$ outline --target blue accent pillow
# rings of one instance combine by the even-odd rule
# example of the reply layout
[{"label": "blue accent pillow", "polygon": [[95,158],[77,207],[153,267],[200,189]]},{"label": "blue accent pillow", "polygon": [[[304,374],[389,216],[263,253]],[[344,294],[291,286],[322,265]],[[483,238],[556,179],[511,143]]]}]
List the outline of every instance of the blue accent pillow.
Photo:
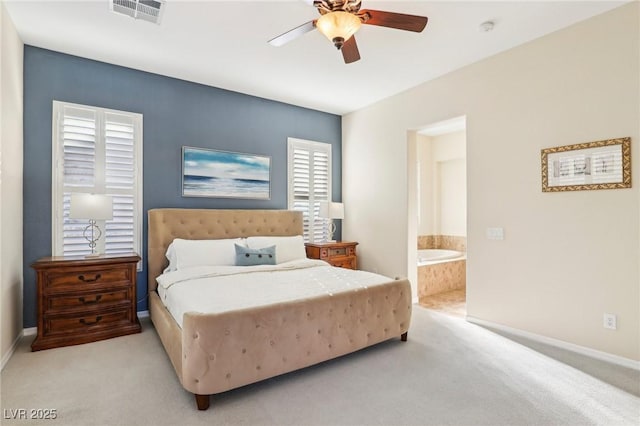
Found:
[{"label": "blue accent pillow", "polygon": [[276,249],[275,245],[259,249],[254,249],[237,245],[235,243],[236,259],[236,266],[270,265],[276,265],[275,249]]}]

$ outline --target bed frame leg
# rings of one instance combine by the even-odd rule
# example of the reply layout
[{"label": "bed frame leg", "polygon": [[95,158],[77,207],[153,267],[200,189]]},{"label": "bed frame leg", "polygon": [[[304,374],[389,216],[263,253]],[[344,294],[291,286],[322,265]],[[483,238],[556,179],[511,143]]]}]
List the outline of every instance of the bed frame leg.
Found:
[{"label": "bed frame leg", "polygon": [[408,332],[404,332],[406,333],[401,334],[401,341],[406,342],[408,337]]},{"label": "bed frame leg", "polygon": [[206,410],[209,408],[210,402],[210,397],[211,396],[207,395],[194,394],[195,396],[197,406],[198,410]]}]

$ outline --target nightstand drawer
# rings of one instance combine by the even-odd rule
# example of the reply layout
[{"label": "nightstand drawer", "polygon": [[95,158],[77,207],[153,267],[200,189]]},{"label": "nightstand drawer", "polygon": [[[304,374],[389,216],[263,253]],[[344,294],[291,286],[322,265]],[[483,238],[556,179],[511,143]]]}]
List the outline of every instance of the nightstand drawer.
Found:
[{"label": "nightstand drawer", "polygon": [[333,259],[328,261],[332,266],[345,268],[350,269],[356,269],[356,259],[353,257],[349,257],[345,258],[341,258]]},{"label": "nightstand drawer", "polygon": [[346,256],[347,254],[347,248],[345,247],[339,247],[337,248],[331,248],[327,249],[327,256],[329,257]]},{"label": "nightstand drawer", "polygon": [[60,334],[75,333],[87,331],[88,332],[100,328],[113,326],[119,323],[128,324],[131,322],[130,313],[130,309],[125,308],[121,310],[80,314],[71,316],[53,316],[45,318],[45,328],[50,335]]},{"label": "nightstand drawer", "polygon": [[87,269],[77,270],[70,272],[56,272],[52,271],[46,274],[46,281],[45,286],[52,289],[65,288],[90,285],[93,286],[110,283],[123,282],[129,282],[131,279],[128,268],[87,268]]},{"label": "nightstand drawer", "polygon": [[127,301],[129,298],[129,288],[123,288],[115,291],[105,291],[97,293],[88,293],[73,295],[61,295],[48,298],[48,308],[53,309],[59,309],[85,307],[96,306],[100,306],[117,302]]}]

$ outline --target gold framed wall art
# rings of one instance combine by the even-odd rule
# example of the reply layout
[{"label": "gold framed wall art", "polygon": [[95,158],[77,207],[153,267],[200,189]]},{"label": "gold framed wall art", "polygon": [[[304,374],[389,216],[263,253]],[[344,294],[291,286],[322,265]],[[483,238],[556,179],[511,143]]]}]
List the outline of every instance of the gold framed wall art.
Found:
[{"label": "gold framed wall art", "polygon": [[626,137],[571,145],[541,149],[542,192],[550,192],[631,188],[631,137]]}]

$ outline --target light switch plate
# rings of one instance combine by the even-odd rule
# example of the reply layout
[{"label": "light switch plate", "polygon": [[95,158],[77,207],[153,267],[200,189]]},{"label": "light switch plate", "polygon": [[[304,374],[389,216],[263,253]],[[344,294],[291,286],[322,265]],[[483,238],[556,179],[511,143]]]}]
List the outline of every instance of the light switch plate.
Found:
[{"label": "light switch plate", "polygon": [[492,240],[504,240],[504,229],[500,227],[491,227],[493,228],[488,228],[486,229],[486,233],[487,239]]}]

